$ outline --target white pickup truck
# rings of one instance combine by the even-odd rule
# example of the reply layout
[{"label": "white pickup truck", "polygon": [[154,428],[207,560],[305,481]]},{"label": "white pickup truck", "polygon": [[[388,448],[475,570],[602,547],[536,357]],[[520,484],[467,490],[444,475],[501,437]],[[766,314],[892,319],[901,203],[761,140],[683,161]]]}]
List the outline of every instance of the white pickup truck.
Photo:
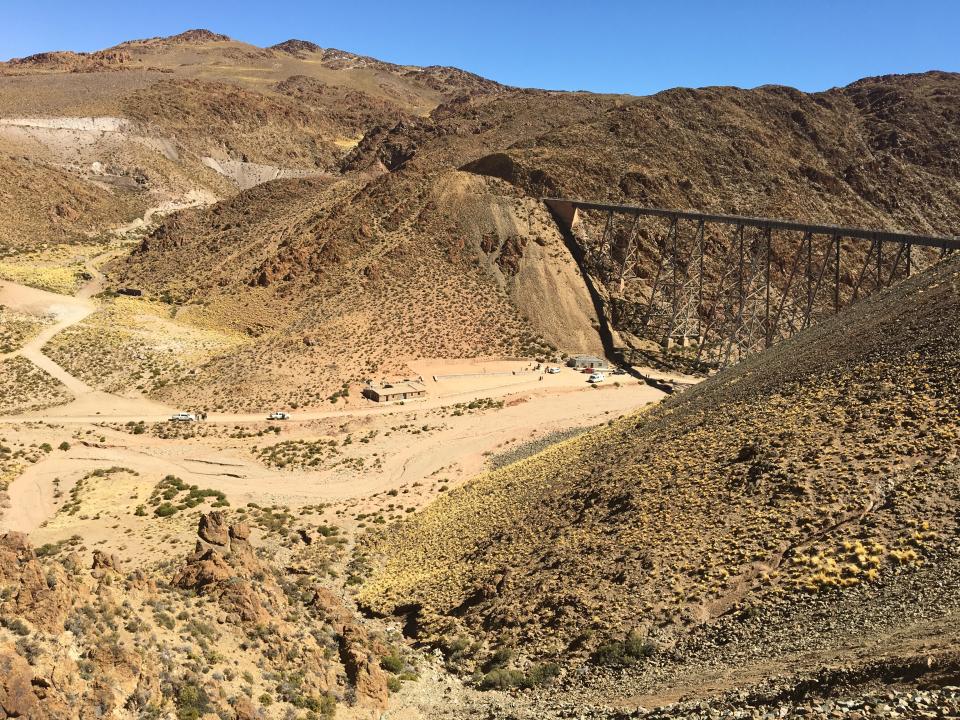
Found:
[{"label": "white pickup truck", "polygon": [[170,417],[170,422],[194,422],[198,419],[194,413],[184,412],[178,412]]},{"label": "white pickup truck", "polygon": [[289,420],[291,416],[287,413],[282,411],[275,411],[268,416],[267,420]]}]

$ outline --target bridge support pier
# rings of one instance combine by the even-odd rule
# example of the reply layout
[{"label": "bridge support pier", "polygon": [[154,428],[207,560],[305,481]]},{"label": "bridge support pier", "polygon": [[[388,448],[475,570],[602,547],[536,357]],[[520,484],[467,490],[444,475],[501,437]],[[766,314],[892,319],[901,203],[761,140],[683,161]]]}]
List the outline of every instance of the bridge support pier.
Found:
[{"label": "bridge support pier", "polygon": [[549,199],[544,202],[557,219],[566,230],[571,230],[576,222],[578,217],[578,209],[576,205],[570,201]]}]

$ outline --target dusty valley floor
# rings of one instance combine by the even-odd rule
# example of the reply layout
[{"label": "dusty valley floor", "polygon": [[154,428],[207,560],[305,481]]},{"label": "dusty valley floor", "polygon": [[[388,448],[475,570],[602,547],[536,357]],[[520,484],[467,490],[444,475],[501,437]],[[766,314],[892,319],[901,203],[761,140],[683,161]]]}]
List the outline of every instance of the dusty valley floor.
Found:
[{"label": "dusty valley floor", "polygon": [[[168,419],[177,411],[199,411],[198,407],[166,405],[132,389],[117,394],[94,388],[51,357],[59,339],[81,324],[93,327],[120,302],[131,304],[131,312],[110,316],[110,331],[143,332],[143,342],[171,342],[170,353],[186,347],[175,342],[198,330],[137,305],[138,299],[104,296],[103,263],[131,246],[124,240],[139,224],[117,230],[118,241],[81,261],[85,275],[70,294],[0,279],[0,304],[4,313],[4,388],[0,432],[3,489],[0,493],[0,531],[26,533],[42,555],[76,552],[81,564],[102,553],[121,571],[158,571],[194,550],[196,526],[214,498],[235,517],[254,519],[251,541],[269,554],[295,559],[296,549],[322,529],[320,537],[337,541],[316,567],[304,566],[327,576],[325,583],[350,608],[358,565],[352,549],[356,538],[367,531],[397,522],[479,474],[658,403],[665,394],[630,375],[612,376],[602,385],[592,386],[584,373],[568,368],[551,375],[537,361],[488,358],[410,360],[407,372],[425,384],[427,397],[403,402],[379,403],[360,397],[360,386],[349,387],[336,404],[300,410],[269,406],[252,413],[209,412],[202,421],[179,424]],[[475,692],[444,668],[439,656],[409,649],[410,680],[390,695],[382,717],[418,719],[472,704]],[[164,516],[159,498],[172,478],[203,493],[201,501]],[[367,619],[374,632],[399,638],[396,622]],[[291,418],[271,421],[267,414],[283,408]],[[20,260],[19,268],[43,270]]]}]

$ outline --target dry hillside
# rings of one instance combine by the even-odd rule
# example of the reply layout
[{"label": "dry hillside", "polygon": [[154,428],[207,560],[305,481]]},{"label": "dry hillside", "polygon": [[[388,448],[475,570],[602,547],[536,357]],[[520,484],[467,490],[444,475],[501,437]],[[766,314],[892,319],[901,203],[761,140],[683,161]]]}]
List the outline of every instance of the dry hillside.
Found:
[{"label": "dry hillside", "polygon": [[[651,682],[675,684],[702,655],[747,677],[765,662],[765,673],[809,670],[821,663],[851,662],[883,637],[883,657],[910,656],[922,636],[931,661],[957,643],[958,542],[960,363],[960,262],[954,259],[702,384],[647,413],[636,415],[480,478],[370,542],[371,555],[386,559],[367,582],[361,597],[375,612],[403,615],[408,631],[420,641],[441,646],[465,670],[497,667],[496,658],[555,659],[563,663],[638,664]],[[827,618],[839,619],[831,631],[817,634]]]},{"label": "dry hillside", "polygon": [[[661,717],[880,717],[960,714],[960,257],[919,272],[934,254],[918,251],[914,277],[644,412],[665,393],[622,373],[597,386],[572,369],[542,374],[534,361],[559,363],[566,353],[611,351],[637,329],[610,308],[644,298],[662,250],[664,227],[649,221],[631,285],[617,297],[597,280],[611,260],[589,250],[600,219],[587,213],[571,233],[562,232],[541,199],[558,196],[951,235],[960,227],[960,75],[941,72],[872,78],[812,95],[784,87],[675,89],[647,97],[511,88],[455,68],[398,65],[294,39],[263,49],[205,29],[87,52],[53,51],[0,63],[0,515],[9,532],[0,535],[0,720],[70,716],[245,720],[402,717],[459,720]],[[428,389],[426,401],[377,407],[358,396],[361,382],[418,375]],[[709,274],[724,275],[729,236],[708,228]],[[783,236],[774,239],[771,275],[775,303],[790,255]],[[859,253],[845,251],[840,284],[850,294]],[[165,422],[177,410],[210,411],[200,422]]]},{"label": "dry hillside", "polygon": [[[106,225],[128,222],[151,206],[182,195],[189,189],[202,189],[223,196],[265,180],[332,170],[365,133],[382,124],[393,124],[403,117],[427,113],[438,104],[459,95],[499,91],[500,85],[452,68],[399,66],[295,41],[261,49],[206,30],[193,30],[171,37],[132,41],[95,53],[51,52],[0,62],[0,157],[5,166],[0,192],[13,206],[24,175],[33,174],[29,187],[55,187],[62,196],[53,205],[97,211]],[[19,204],[26,234],[0,225],[0,242],[26,244],[77,239],[91,226],[87,212],[81,221],[51,213],[45,205]],[[95,118],[118,119],[129,123],[106,133],[87,131],[81,124]],[[114,176],[137,178],[135,186],[113,181]],[[110,140],[122,140],[122,153]],[[94,162],[109,168],[91,170]]]},{"label": "dry hillside", "polygon": [[[10,532],[0,537],[0,717],[135,716],[197,718],[211,713],[248,720],[263,716],[265,706],[304,717],[378,718],[388,696],[387,678],[375,658],[391,651],[381,638],[371,636],[331,592],[303,576],[296,578],[259,557],[250,535],[258,531],[256,517],[217,510],[200,514],[195,552],[158,567],[129,569],[115,556],[94,548],[91,555],[80,536],[34,549],[24,535]],[[121,467],[88,474],[71,495],[72,514],[83,506],[88,489],[106,479],[123,482],[131,473]],[[300,561],[320,558],[336,550],[329,544],[302,551]],[[322,539],[315,527],[306,527],[301,537]],[[159,509],[159,494],[174,486],[167,479],[155,495]],[[169,524],[168,515],[157,514],[151,521]]]},{"label": "dry hillside", "polygon": [[[368,251],[429,259],[434,254],[456,259],[453,268],[438,266],[438,274],[460,273],[478,262],[490,294],[504,288],[515,310],[497,309],[498,316],[520,315],[528,321],[527,331],[566,351],[598,348],[597,311],[575,269],[564,270],[574,259],[536,200],[544,195],[578,196],[665,206],[835,221],[843,224],[950,233],[960,215],[955,155],[959,136],[953,101],[959,89],[956,75],[935,73],[919,76],[879,78],[811,96],[787,88],[675,90],[644,98],[509,89],[459,98],[439,106],[426,118],[409,118],[371,130],[340,163],[344,182],[331,187],[325,218],[308,233],[289,233],[274,257],[258,267],[274,293],[330,294],[329,263],[316,261],[333,246],[347,247],[359,237]],[[199,285],[212,268],[182,274],[222,243],[212,235],[194,232],[145,247],[121,270],[123,278],[162,293],[174,267],[179,285]],[[468,308],[460,307],[413,327],[419,346],[427,346],[448,322],[472,322]],[[230,255],[220,256],[223,293],[241,293],[254,276]],[[379,268],[360,263],[347,276],[371,290],[377,285],[366,281]],[[397,303],[384,318],[391,326],[409,325],[413,318]],[[554,272],[534,272],[547,256],[562,278],[553,284]],[[399,360],[410,352],[407,347],[386,347],[383,353]],[[857,276],[852,254],[841,279],[849,283]],[[370,336],[364,324],[348,340],[355,346]],[[235,234],[256,239],[263,235],[241,224]],[[708,241],[720,253],[726,239],[716,235]],[[483,344],[474,351],[496,350],[498,344]],[[650,274],[655,257],[642,258]],[[774,260],[777,267],[788,259],[780,252]],[[400,272],[384,265],[382,275]]]},{"label": "dry hillside", "polygon": [[[206,327],[247,333],[253,341],[163,382],[162,396],[215,407],[277,401],[314,405],[346,383],[376,374],[403,373],[410,358],[435,355],[519,354],[544,357],[551,346],[567,352],[601,350],[601,326],[612,320],[606,297],[590,295],[582,273],[595,274],[594,257],[579,268],[567,242],[538,200],[544,195],[560,195],[950,234],[959,220],[957,76],[945,73],[875,78],[814,95],[786,88],[673,90],[645,98],[511,89],[452,68],[398,66],[295,39],[262,49],[209,31],[193,30],[173,37],[131,41],[94,54],[50,53],[4,63],[0,74],[0,149],[9,152],[7,177],[56,188],[57,200],[44,207],[26,203],[27,238],[10,226],[0,238],[9,248],[80,239],[91,229],[88,207],[101,227],[130,220],[152,206],[182,198],[192,189],[203,202],[221,199],[219,206],[173,216],[110,273],[113,287],[134,286],[171,303],[171,315]],[[23,183],[0,181],[0,191],[14,202]],[[654,252],[640,258],[640,276],[652,272]],[[107,132],[86,130],[85,119],[94,118]],[[710,236],[711,246],[720,253],[727,239]],[[848,283],[858,270],[850,265],[842,275]],[[776,253],[774,277],[786,258]],[[659,230],[648,228],[651,249]],[[643,296],[643,280],[630,291]]]}]

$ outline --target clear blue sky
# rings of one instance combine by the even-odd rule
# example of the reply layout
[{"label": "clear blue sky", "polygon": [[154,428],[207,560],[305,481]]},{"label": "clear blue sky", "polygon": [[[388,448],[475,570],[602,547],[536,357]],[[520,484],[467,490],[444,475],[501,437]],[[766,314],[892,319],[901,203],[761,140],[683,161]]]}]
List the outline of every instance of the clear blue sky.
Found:
[{"label": "clear blue sky", "polygon": [[809,91],[842,85],[864,76],[940,69],[960,72],[960,0],[746,0],[724,0],[544,1],[371,0],[294,2],[290,0],[150,0],[0,0],[0,59],[56,49],[95,50],[129,39],[171,34],[201,26],[263,47],[293,37],[405,64],[445,64],[457,66],[511,85],[645,94],[676,86],[788,84]]}]

